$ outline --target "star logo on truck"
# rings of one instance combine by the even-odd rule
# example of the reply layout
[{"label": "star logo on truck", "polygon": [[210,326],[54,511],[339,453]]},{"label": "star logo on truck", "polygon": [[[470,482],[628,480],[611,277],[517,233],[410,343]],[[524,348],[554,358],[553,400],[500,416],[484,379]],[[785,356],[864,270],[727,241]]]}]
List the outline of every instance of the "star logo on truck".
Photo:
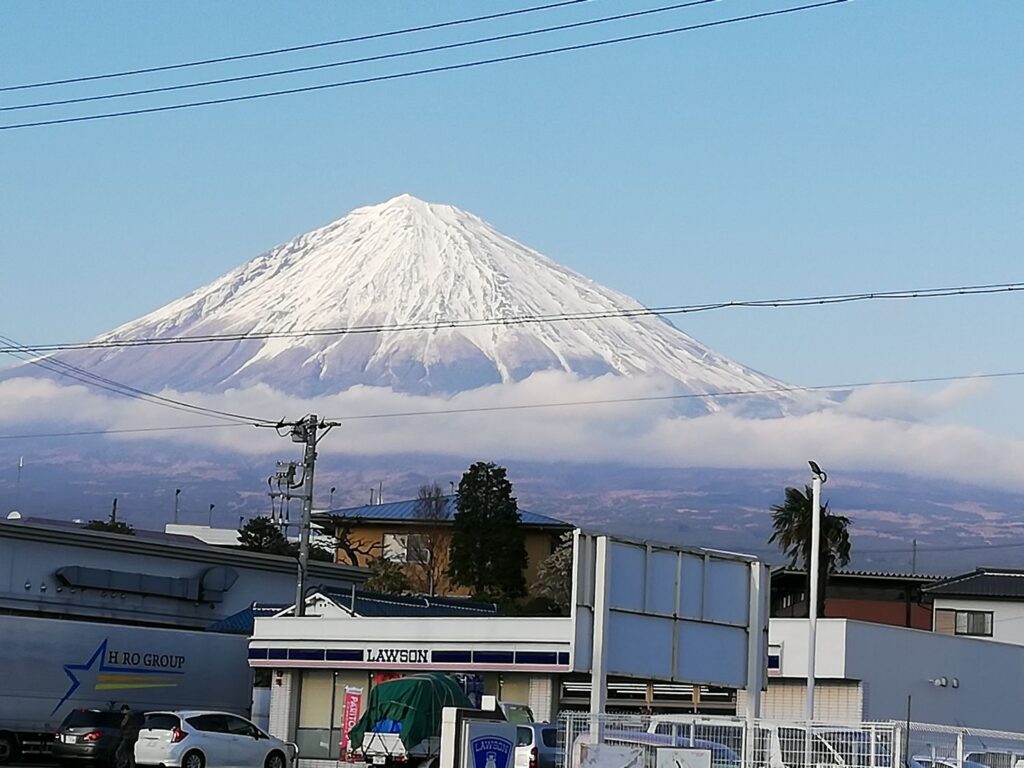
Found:
[{"label": "star logo on truck", "polygon": [[70,682],[69,688],[51,713],[51,717],[81,687],[82,681],[79,673],[96,672],[95,691],[129,690],[163,688],[173,688],[178,686],[185,659],[184,655],[131,652],[123,650],[108,651],[109,638],[105,638],[85,663],[63,665],[63,669]]},{"label": "star logo on truck", "polygon": [[[70,687],[51,712],[51,716],[71,697],[80,686],[80,681],[74,672],[86,672],[91,670],[98,660],[101,660],[105,657],[108,640],[104,639],[100,644],[87,662],[83,664],[65,664],[63,667],[65,673],[71,681]],[[102,670],[103,665],[102,661],[100,661],[100,667]]]}]

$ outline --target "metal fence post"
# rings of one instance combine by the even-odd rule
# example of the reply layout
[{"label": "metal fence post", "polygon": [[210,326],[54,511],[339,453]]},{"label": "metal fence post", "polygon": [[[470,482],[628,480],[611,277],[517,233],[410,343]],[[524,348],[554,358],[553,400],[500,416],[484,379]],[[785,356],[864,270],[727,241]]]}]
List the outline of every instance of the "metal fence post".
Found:
[{"label": "metal fence post", "polygon": [[965,732],[961,729],[957,734],[956,747],[957,753],[956,757],[957,763],[957,768],[963,768],[964,758],[964,740]]}]

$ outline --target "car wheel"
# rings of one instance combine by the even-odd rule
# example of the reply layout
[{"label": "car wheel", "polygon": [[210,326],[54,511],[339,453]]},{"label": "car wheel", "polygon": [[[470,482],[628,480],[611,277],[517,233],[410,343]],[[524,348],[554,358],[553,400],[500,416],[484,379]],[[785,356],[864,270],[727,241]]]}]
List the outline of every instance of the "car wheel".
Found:
[{"label": "car wheel", "polygon": [[267,756],[264,763],[264,768],[286,768],[286,761],[283,754],[278,751],[274,751]]},{"label": "car wheel", "polygon": [[205,758],[198,750],[192,750],[185,754],[181,762],[181,768],[204,768],[205,764]]}]

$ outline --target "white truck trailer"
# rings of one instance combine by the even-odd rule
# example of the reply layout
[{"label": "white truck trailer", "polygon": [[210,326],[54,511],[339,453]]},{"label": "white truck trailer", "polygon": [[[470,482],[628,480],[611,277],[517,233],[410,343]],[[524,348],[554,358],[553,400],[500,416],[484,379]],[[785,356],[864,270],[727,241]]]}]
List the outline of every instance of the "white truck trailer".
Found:
[{"label": "white truck trailer", "polygon": [[252,699],[252,680],[247,661],[247,638],[243,636],[72,620],[0,615],[0,765],[20,755],[47,752],[53,734],[72,708],[108,709],[127,704],[138,712],[156,709],[216,709],[248,716]]}]

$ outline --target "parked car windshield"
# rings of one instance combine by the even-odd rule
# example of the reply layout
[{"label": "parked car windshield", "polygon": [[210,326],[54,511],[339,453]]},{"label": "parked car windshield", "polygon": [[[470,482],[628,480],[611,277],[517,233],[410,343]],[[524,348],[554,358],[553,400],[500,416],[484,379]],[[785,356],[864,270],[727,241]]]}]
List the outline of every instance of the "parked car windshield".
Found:
[{"label": "parked car windshield", "polygon": [[88,710],[77,709],[69,713],[62,724],[61,728],[96,727],[119,728],[121,720],[120,712],[112,711]]}]

